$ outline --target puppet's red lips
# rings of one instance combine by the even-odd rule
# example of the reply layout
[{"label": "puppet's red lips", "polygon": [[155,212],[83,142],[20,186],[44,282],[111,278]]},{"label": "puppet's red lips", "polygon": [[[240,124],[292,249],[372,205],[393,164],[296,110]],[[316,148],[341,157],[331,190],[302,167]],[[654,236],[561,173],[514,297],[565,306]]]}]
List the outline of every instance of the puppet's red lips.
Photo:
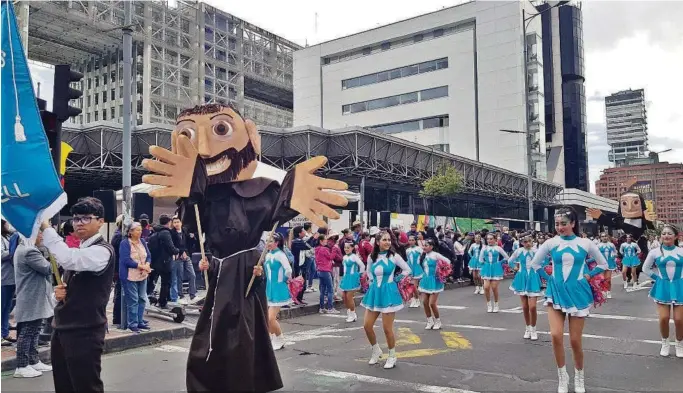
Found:
[{"label": "puppet's red lips", "polygon": [[225,155],[218,160],[214,162],[206,164],[206,168],[208,176],[213,176],[221,173],[225,171],[230,167],[230,161]]}]

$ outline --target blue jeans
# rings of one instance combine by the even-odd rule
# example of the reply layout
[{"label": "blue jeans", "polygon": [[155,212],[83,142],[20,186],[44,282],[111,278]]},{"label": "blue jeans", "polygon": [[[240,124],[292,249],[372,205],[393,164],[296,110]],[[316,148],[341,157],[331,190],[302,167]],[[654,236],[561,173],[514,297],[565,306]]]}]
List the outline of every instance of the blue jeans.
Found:
[{"label": "blue jeans", "polygon": [[[331,272],[320,272],[319,270],[318,275],[319,281],[320,301],[319,301],[321,309],[333,309],[333,287],[332,276]],[[327,307],[324,307],[325,301],[325,296],[327,296]]]},{"label": "blue jeans", "polygon": [[1,298],[1,313],[0,317],[2,338],[8,337],[9,333],[9,326],[10,314],[12,310],[12,304],[16,286],[14,285],[2,285],[0,294]]},{"label": "blue jeans", "polygon": [[122,283],[125,289],[125,303],[127,311],[127,320],[128,328],[136,328],[143,323],[143,319],[147,296],[146,287],[147,280],[137,281],[129,281],[127,280]]},{"label": "blue jeans", "polygon": [[171,281],[170,296],[171,302],[177,302],[179,297],[182,297],[183,268],[183,262],[179,260],[172,261],[171,277]]},{"label": "blue jeans", "polygon": [[308,288],[312,287],[313,281],[316,275],[316,265],[313,259],[307,259],[305,264],[307,265],[308,272],[306,276],[308,282],[307,286]]}]

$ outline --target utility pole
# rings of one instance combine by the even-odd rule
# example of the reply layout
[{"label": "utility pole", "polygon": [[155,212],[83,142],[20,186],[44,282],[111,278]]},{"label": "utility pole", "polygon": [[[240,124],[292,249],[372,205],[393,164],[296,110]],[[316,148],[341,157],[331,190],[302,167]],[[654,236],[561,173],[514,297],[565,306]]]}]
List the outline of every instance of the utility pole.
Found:
[{"label": "utility pole", "polygon": [[123,34],[123,129],[122,152],[122,164],[123,168],[122,173],[122,212],[124,217],[123,226],[127,229],[132,222],[131,211],[131,159],[132,161],[131,146],[132,133],[131,126],[131,92],[132,40],[132,24],[131,1],[124,1],[124,16],[125,22],[122,30]]},{"label": "utility pole", "polygon": [[533,140],[529,124],[528,71],[528,57],[526,39],[527,33],[526,14],[524,9],[522,6],[522,42],[523,46],[524,94],[525,118],[524,123],[524,129],[526,137],[527,169],[527,198],[528,204],[529,230],[534,230],[533,191],[533,175],[532,146]]}]

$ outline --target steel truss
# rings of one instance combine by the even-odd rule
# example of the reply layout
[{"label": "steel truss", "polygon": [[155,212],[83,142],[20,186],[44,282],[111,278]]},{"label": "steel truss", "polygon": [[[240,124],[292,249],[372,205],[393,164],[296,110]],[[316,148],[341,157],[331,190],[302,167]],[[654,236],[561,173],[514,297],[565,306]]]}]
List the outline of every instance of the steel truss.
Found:
[{"label": "steel truss", "polygon": [[[375,182],[415,189],[445,164],[452,165],[463,175],[465,192],[499,198],[522,200],[526,198],[526,177],[520,174],[411,143],[389,135],[372,132],[361,128],[347,128],[333,131],[312,127],[300,127],[289,129],[283,129],[261,126],[263,162],[287,170],[313,156],[322,155],[328,157],[328,162],[322,171],[325,176],[348,179],[364,177]],[[114,178],[119,175],[122,166],[120,153],[122,132],[120,124],[101,122],[95,124],[65,127],[63,139],[75,149],[68,158],[67,179],[86,182],[91,177],[111,173]],[[149,157],[148,150],[150,145],[170,146],[170,127],[165,125],[139,126],[133,134],[132,153],[134,173],[137,179],[144,171],[141,164],[142,158]],[[533,183],[534,201],[546,204],[552,203],[562,187],[556,184],[538,180]]]}]

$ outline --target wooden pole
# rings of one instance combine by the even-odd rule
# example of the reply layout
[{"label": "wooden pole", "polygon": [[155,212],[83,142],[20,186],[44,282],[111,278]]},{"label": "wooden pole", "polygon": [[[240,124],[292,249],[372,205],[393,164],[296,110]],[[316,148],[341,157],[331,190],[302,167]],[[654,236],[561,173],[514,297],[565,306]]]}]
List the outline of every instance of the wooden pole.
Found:
[{"label": "wooden pole", "polygon": [[[205,259],[204,237],[203,234],[198,206],[196,203],[194,206],[195,211],[196,221],[198,232],[198,239],[200,244],[200,248],[202,260]],[[208,292],[209,287],[208,270],[204,270],[204,277],[206,289]]]},{"label": "wooden pole", "polygon": [[[264,260],[266,254],[268,250],[267,249],[267,245],[265,246],[263,250],[258,262],[256,266],[261,266]],[[256,275],[252,273],[252,277],[248,285],[248,287],[245,294],[245,298],[247,297],[252,287],[255,280]],[[272,239],[274,233],[278,225],[277,221],[273,227],[269,234],[267,239]]]},{"label": "wooden pole", "polygon": [[62,284],[62,280],[59,271],[55,258],[53,254],[49,254],[49,259],[52,267],[52,271],[55,277],[57,284],[60,285]]}]

